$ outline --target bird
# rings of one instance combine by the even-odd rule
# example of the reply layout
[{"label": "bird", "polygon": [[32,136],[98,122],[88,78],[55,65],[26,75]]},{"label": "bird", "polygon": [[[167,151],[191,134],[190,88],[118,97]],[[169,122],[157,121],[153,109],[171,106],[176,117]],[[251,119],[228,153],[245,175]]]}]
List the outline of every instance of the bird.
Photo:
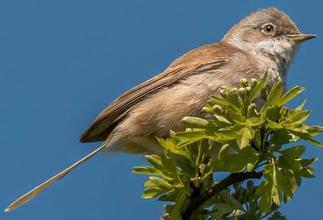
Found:
[{"label": "bird", "polygon": [[253,78],[260,79],[266,74],[268,78],[267,82],[269,87],[279,81],[286,83],[286,76],[288,68],[292,62],[298,47],[302,42],[316,37],[316,35],[302,33],[289,16],[275,7],[270,8],[260,9],[247,16],[228,30],[221,41],[201,46],[186,53],[173,61],[163,72],[129,90],[116,99],[101,112],[90,126],[82,135],[80,139],[81,142],[103,142],[98,148],[81,159],[20,197],[8,206],[5,210],[7,212],[16,209],[65,176],[81,164],[101,151],[133,153],[137,154],[160,153],[161,149],[155,137],[168,137],[170,130],[179,131],[185,128],[181,120],[184,116],[200,116],[202,108],[210,97],[218,94],[220,87],[234,87],[243,78],[249,79]]}]

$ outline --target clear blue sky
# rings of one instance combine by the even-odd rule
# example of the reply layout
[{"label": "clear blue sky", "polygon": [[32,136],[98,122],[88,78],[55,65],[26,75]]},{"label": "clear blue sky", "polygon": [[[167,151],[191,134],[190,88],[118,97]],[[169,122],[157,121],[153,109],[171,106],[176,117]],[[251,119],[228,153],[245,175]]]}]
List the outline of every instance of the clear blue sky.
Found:
[{"label": "clear blue sky", "polygon": [[[323,106],[322,100],[323,64],[322,59],[323,43],[323,2],[318,1],[221,1],[207,0],[203,1],[173,0],[154,1],[136,0],[83,1],[79,0],[9,0],[0,2],[0,147],[0,205],[1,209],[18,196],[94,149],[98,144],[82,144],[77,141],[81,133],[104,107],[121,93],[161,71],[175,58],[186,51],[206,43],[220,40],[228,28],[253,11],[262,7],[274,6],[287,12],[304,32],[319,34],[319,37],[306,43],[301,47],[295,62],[289,72],[288,83],[289,87],[298,84],[306,87],[305,93],[297,100],[308,99],[307,108],[313,110],[310,122],[323,124],[322,110]],[[141,200],[141,195],[145,177],[131,174],[131,170],[134,165],[142,165],[144,161],[141,156],[123,155],[108,156],[100,154],[26,205],[12,213],[0,213],[0,219],[17,220],[55,220],[152,219],[158,219],[164,210],[158,201]],[[316,162],[317,178],[306,180],[291,202],[282,209],[289,219],[320,219],[323,199],[323,160]],[[323,149],[308,146],[307,155],[323,157]]]}]

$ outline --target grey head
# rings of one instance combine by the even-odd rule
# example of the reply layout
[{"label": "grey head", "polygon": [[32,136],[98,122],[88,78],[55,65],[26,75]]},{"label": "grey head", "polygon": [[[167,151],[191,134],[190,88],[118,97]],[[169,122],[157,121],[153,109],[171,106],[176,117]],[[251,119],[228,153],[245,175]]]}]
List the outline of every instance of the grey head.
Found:
[{"label": "grey head", "polygon": [[275,64],[279,66],[280,71],[284,74],[292,61],[298,45],[303,41],[316,37],[312,34],[303,34],[288,15],[277,9],[272,7],[270,8],[262,9],[255,12],[241,20],[238,24],[234,25],[227,33],[224,37],[222,41],[230,44],[242,50],[248,51],[258,56],[267,57],[271,59]]}]

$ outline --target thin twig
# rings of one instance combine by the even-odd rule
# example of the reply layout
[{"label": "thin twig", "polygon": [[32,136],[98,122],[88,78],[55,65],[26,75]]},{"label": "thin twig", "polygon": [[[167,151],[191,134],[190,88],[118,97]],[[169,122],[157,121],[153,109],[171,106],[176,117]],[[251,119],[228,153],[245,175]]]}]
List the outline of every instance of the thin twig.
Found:
[{"label": "thin twig", "polygon": [[248,173],[233,173],[228,176],[218,183],[203,193],[201,194],[195,195],[197,194],[192,194],[188,204],[182,213],[182,220],[189,220],[191,216],[194,212],[197,209],[204,203],[211,198],[223,190],[235,183],[238,183],[248,179],[260,179],[262,176],[262,172],[250,172]]}]

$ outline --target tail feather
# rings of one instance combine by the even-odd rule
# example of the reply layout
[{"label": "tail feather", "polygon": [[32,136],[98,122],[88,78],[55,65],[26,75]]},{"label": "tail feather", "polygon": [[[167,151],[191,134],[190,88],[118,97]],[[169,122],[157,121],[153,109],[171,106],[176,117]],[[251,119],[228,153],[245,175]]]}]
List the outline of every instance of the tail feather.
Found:
[{"label": "tail feather", "polygon": [[10,212],[26,203],[34,197],[46,189],[51,185],[62,178],[76,168],[81,164],[89,159],[108,146],[106,142],[99,147],[95,150],[79,160],[73,164],[57,174],[44,182],[37,186],[20,197],[10,204],[5,210],[5,212]]}]

